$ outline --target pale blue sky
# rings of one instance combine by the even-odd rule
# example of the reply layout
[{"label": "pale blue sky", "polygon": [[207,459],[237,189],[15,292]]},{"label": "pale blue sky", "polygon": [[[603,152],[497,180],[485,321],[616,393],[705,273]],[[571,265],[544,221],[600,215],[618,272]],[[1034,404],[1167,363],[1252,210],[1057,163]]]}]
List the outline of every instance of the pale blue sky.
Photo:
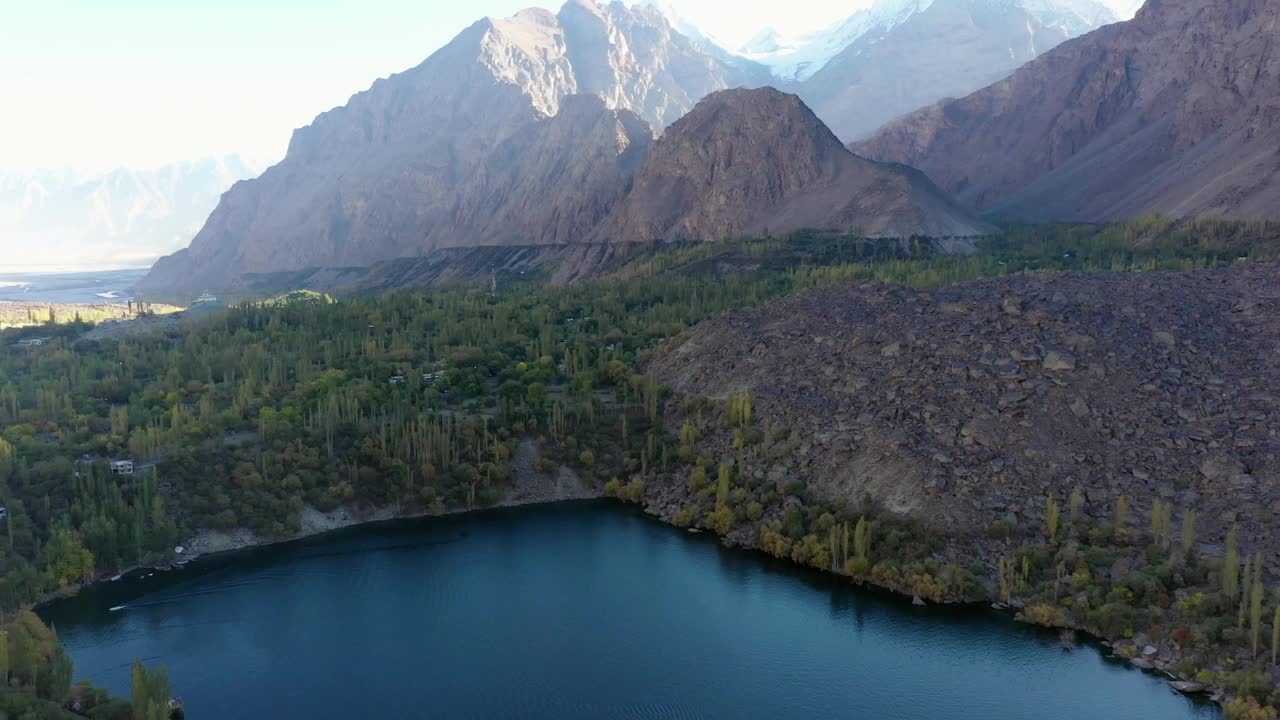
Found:
[{"label": "pale blue sky", "polygon": [[[150,167],[177,160],[234,152],[272,163],[283,153],[290,131],[370,85],[374,79],[414,66],[482,15],[507,16],[527,6],[559,7],[559,0],[474,0],[467,2],[436,0],[0,0],[5,6],[0,31],[0,84],[6,100],[0,118],[0,169],[21,170],[69,166],[92,172],[116,166]],[[788,33],[821,28],[867,4],[866,0],[670,0],[682,15],[730,42],[739,42],[771,24]]]}]

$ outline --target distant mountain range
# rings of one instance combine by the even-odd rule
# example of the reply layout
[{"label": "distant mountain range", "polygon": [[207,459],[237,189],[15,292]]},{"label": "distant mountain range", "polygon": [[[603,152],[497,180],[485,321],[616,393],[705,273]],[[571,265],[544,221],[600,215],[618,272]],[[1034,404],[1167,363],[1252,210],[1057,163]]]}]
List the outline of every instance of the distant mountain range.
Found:
[{"label": "distant mountain range", "polygon": [[[417,67],[382,80],[294,134],[284,161],[229,190],[188,248],[158,262],[145,281],[151,289],[235,286],[243,277],[369,266],[452,248],[613,244],[657,240],[704,240],[804,228],[892,236],[972,236],[990,229],[964,208],[976,208],[997,217],[1099,220],[1158,210],[1181,216],[1207,211],[1239,217],[1275,217],[1276,136],[1275,0],[1151,0],[1133,21],[1115,22],[1113,12],[1096,0],[883,0],[806,44],[819,67],[794,62],[797,51],[774,33],[755,38],[744,58],[657,6],[571,0],[556,14],[541,9],[477,22]],[[859,140],[847,152],[835,138]],[[723,92],[772,85],[778,90]]]},{"label": "distant mountain range", "polygon": [[[674,21],[657,6],[570,0],[555,14],[541,9],[477,22],[419,66],[383,80],[294,133],[286,158],[254,180],[239,183],[228,193],[188,249],[158,263],[146,284],[154,288],[180,286],[199,276],[210,287],[235,282],[245,274],[291,272],[311,268],[361,266],[455,247],[633,241],[675,237],[708,240],[765,228],[858,228],[873,234],[973,234],[987,227],[954,205],[922,176],[864,161],[827,142],[832,133],[801,103],[778,104],[787,115],[775,126],[757,124],[761,137],[717,131],[705,138],[722,144],[698,150],[699,137],[652,140],[709,95],[728,88],[779,85],[832,110],[818,116],[834,127],[864,128],[899,105],[906,111],[957,89],[966,91],[1012,70],[1020,54],[987,63],[988,56],[965,49],[955,83],[904,83],[901,87],[926,84],[935,95],[889,91],[866,108],[834,89],[836,75],[817,72],[803,83],[782,84],[771,67],[725,50],[678,18]],[[865,54],[878,46],[871,41],[947,5],[1010,7],[1014,20],[983,26],[995,34],[1017,25],[1015,35],[972,45],[1016,44],[1027,58],[1052,40],[1026,40],[1027,0],[938,0],[904,5],[903,0],[885,0],[872,12],[855,15],[863,34],[847,33],[841,53]],[[658,191],[658,182],[692,182],[706,183],[680,199]],[[713,107],[721,129],[746,114],[723,103]],[[806,133],[789,143],[767,133],[778,127]],[[835,205],[799,203],[798,189]],[[873,201],[859,202],[859,193],[873,186],[884,192]],[[954,22],[971,26],[974,15],[961,13]],[[929,38],[912,30],[921,53]],[[672,156],[660,151],[695,142]]]},{"label": "distant mountain range", "polygon": [[[321,267],[362,266],[450,247],[648,240],[670,235],[662,222],[600,225],[626,197],[628,218],[667,216],[667,208],[639,207],[630,192],[634,178],[680,169],[648,167],[655,128],[665,129],[710,94],[732,87],[768,85],[772,76],[764,66],[717,52],[677,31],[656,7],[571,0],[557,13],[528,9],[511,18],[478,21],[416,68],[387,78],[294,134],[286,158],[256,179],[235,185],[188,248],[158,263],[146,282],[152,288],[184,286],[196,277],[211,287],[234,283],[246,273],[274,273]],[[799,187],[771,185],[781,180],[776,167],[822,165],[807,181],[849,183],[856,163],[866,183],[877,177],[905,177],[902,172],[855,160],[842,148],[766,135],[751,137],[724,132],[714,138],[733,143],[702,160],[695,155],[684,161],[720,163],[689,171],[717,170],[715,187],[702,197],[753,216],[738,227],[767,226],[778,231],[828,223],[910,235],[944,227],[970,235],[985,227],[939,196],[927,181],[898,182],[897,197],[878,206],[858,206],[852,194],[840,202],[844,210],[812,207],[806,215],[788,200]],[[720,221],[681,226],[686,239],[720,239],[731,227]],[[785,154],[791,147],[824,148],[825,156],[800,158]],[[831,135],[818,121],[798,120],[790,127]],[[787,208],[783,216],[761,217],[761,207]],[[737,115],[722,107],[719,123],[728,128]],[[797,103],[785,105],[788,113],[809,113]]]},{"label": "distant mountain range", "polygon": [[1005,218],[1100,221],[1159,211],[1175,217],[1208,214],[1245,219],[1280,218],[1280,52],[1275,41],[1280,24],[1280,3],[1275,0],[1150,0],[1132,21],[1107,26],[1047,53],[1004,80],[962,99],[940,103],[902,118],[853,148],[874,158],[915,165],[966,204]]},{"label": "distant mountain range", "polygon": [[69,171],[0,175],[0,239],[5,249],[3,263],[5,270],[96,270],[119,267],[142,267],[188,243],[205,221],[222,193],[238,180],[253,176],[260,170],[235,155],[173,164],[153,170],[118,169],[100,176],[80,177]]},{"label": "distant mountain range", "polygon": [[942,99],[963,96],[1005,77],[1025,63],[1065,41],[1121,19],[1101,0],[879,0],[830,27],[793,39],[769,27],[741,47],[726,51],[664,3],[655,3],[677,27],[706,47],[765,66],[772,77],[770,84],[801,96],[843,140],[859,140],[894,118]]}]

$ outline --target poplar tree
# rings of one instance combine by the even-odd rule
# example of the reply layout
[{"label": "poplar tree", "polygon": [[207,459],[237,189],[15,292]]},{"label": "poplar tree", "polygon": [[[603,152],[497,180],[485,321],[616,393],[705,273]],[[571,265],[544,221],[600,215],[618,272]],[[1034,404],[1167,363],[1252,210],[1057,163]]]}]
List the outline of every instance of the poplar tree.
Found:
[{"label": "poplar tree", "polygon": [[1188,509],[1184,513],[1182,521],[1181,540],[1182,551],[1184,556],[1190,556],[1191,552],[1194,547],[1196,531],[1196,511],[1193,509]]},{"label": "poplar tree", "polygon": [[1277,604],[1273,615],[1272,632],[1272,645],[1271,664],[1275,665],[1280,657],[1280,594],[1277,594]]},{"label": "poplar tree", "polygon": [[1117,498],[1115,510],[1115,535],[1118,540],[1123,540],[1126,536],[1126,531],[1125,526],[1127,521],[1128,505],[1128,501],[1126,495],[1122,495]]},{"label": "poplar tree", "polygon": [[727,464],[720,464],[719,469],[716,502],[716,510],[724,509],[728,501],[732,468]]},{"label": "poplar tree", "polygon": [[1044,531],[1049,543],[1054,543],[1056,538],[1059,522],[1059,508],[1054,497],[1051,495],[1047,498]]},{"label": "poplar tree", "polygon": [[1255,581],[1252,588],[1251,595],[1250,617],[1252,649],[1252,657],[1256,660],[1258,652],[1263,604],[1264,589],[1261,581]]},{"label": "poplar tree", "polygon": [[1237,594],[1239,582],[1238,529],[1238,524],[1233,524],[1227,538],[1222,576],[1222,591],[1230,598],[1234,598]]}]

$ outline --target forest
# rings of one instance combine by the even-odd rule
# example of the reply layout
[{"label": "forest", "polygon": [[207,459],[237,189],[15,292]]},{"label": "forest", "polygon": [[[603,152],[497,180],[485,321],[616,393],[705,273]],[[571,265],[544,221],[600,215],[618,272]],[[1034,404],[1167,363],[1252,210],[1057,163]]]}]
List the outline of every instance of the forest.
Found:
[{"label": "forest", "polygon": [[65,720],[86,716],[95,720],[169,720],[183,717],[181,707],[170,707],[171,695],[166,671],[162,667],[151,671],[136,661],[132,669],[132,702],[117,698],[85,681],[72,685],[73,663],[60,646],[55,629],[46,626],[32,611],[22,611],[12,616],[0,629],[0,718],[19,720]]},{"label": "forest", "polygon": [[[597,279],[565,287],[544,286],[538,278],[498,275],[497,288],[464,286],[337,299],[312,292],[239,305],[152,335],[105,341],[86,340],[87,319],[55,317],[37,326],[0,332],[0,573],[0,608],[10,614],[92,580],[138,566],[171,564],[175,547],[205,528],[248,528],[265,540],[293,537],[306,509],[391,508],[402,515],[492,506],[510,486],[513,454],[522,437],[538,439],[542,468],[566,464],[609,494],[639,502],[650,486],[686,477],[699,499],[680,520],[722,533],[748,522],[758,524],[759,547],[775,555],[930,598],[976,599],[995,595],[981,568],[937,565],[930,551],[944,540],[915,523],[885,515],[804,502],[804,490],[743,481],[748,454],[784,450],[785,431],[751,417],[749,397],[705,408],[740,433],[741,465],[711,462],[699,452],[697,431],[678,419],[688,409],[643,368],[646,356],[689,326],[728,309],[759,304],[802,288],[839,282],[876,281],[926,288],[1016,271],[1193,269],[1273,257],[1280,246],[1280,225],[1204,220],[1179,224],[1153,216],[1111,226],[1008,226],[969,255],[938,255],[925,243],[806,236],[675,246]],[[1045,560],[1042,538],[1027,538],[1026,549],[1009,553],[1027,598],[1060,566],[1075,571],[1070,557]],[[1186,583],[1210,583],[1225,571],[1189,561]],[[1271,684],[1249,681],[1246,695],[1268,702]],[[1215,646],[1240,639],[1224,629],[1207,640]],[[803,506],[778,515],[787,497],[800,498]],[[131,473],[113,472],[112,461],[132,461]],[[17,346],[26,337],[50,338],[39,347]],[[1234,606],[1243,581],[1234,594],[1207,607]],[[1272,606],[1260,591],[1245,604]]]}]

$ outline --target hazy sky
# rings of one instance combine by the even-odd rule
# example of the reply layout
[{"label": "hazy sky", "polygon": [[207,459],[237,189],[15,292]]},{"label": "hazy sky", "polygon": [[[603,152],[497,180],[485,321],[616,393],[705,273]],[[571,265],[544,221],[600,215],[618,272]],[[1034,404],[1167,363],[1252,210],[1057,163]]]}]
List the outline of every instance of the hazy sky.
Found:
[{"label": "hazy sky", "polygon": [[[338,105],[377,78],[412,67],[482,15],[507,16],[527,6],[559,7],[558,0],[113,0],[1,0],[6,7],[0,27],[0,83],[5,99],[0,119],[0,169],[17,170],[58,167],[97,171],[117,166],[152,167],[172,161],[233,152],[272,163],[281,157],[292,129],[307,124],[318,113]],[[741,43],[767,25],[791,34],[819,28],[855,12],[869,0],[670,0],[682,15],[729,43]]]}]

